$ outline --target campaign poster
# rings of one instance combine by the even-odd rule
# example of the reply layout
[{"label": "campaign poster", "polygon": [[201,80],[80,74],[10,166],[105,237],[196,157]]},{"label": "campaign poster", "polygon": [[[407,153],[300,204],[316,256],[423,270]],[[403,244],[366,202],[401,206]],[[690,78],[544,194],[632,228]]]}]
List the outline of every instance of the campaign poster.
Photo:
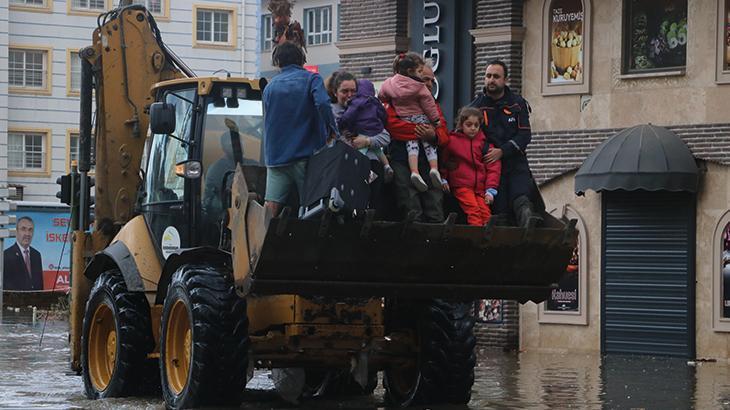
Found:
[{"label": "campaign poster", "polygon": [[569,312],[579,312],[579,244],[577,244],[573,251],[573,254],[566,268],[566,273],[560,281],[557,289],[552,289],[546,303],[546,310],[550,311]]},{"label": "campaign poster", "polygon": [[[38,208],[27,208],[19,205],[16,213],[16,237],[4,240],[4,275],[3,286],[5,290],[26,291],[68,291],[70,284],[69,278],[71,247],[70,238],[72,233],[69,229],[70,217],[68,210],[60,207]],[[26,258],[24,250],[28,250]],[[27,271],[30,266],[30,275]]]},{"label": "campaign poster", "polygon": [[548,72],[548,83],[553,84],[574,84],[583,82],[584,62],[583,63],[584,45],[583,41],[584,35],[584,13],[582,0],[553,0],[549,10],[549,30],[548,59],[549,63]]},{"label": "campaign poster", "polygon": [[482,299],[476,301],[475,312],[477,321],[484,323],[503,323],[503,301],[500,299]]}]

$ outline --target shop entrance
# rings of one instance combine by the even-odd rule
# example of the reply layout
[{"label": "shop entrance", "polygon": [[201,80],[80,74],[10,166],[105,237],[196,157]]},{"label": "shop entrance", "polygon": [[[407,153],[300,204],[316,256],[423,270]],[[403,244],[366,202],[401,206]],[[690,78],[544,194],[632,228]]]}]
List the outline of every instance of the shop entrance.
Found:
[{"label": "shop entrance", "polygon": [[629,353],[691,357],[695,356],[695,284],[695,195],[687,192],[604,191],[602,211],[602,274],[601,305],[601,350],[605,353]]}]

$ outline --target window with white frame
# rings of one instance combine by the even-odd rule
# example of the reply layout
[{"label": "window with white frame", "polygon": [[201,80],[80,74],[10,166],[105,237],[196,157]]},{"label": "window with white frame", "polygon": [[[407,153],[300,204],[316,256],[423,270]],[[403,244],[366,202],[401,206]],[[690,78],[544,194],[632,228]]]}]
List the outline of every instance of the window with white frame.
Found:
[{"label": "window with white frame", "polygon": [[103,11],[106,7],[105,0],[72,0],[71,8],[75,10],[90,11]]},{"label": "window with white frame", "polygon": [[[79,144],[80,136],[79,132],[74,131],[69,133],[69,154],[68,165],[70,169],[72,161],[79,161]],[[91,156],[93,159],[93,154],[95,142],[94,136],[92,134],[91,139]],[[94,167],[92,164],[90,172],[94,173]]]},{"label": "window with white frame", "polygon": [[323,7],[319,7],[304,10],[305,20],[305,27],[306,41],[307,45],[314,45],[327,44],[332,42],[332,19],[331,6],[327,6]]},{"label": "window with white frame", "polygon": [[46,134],[42,132],[11,132],[8,132],[8,169],[11,171],[26,171],[35,172],[44,171],[46,167]]},{"label": "window with white frame", "polygon": [[48,54],[46,50],[36,50],[9,48],[8,75],[8,82],[10,87],[43,89],[47,88]]},{"label": "window with white frame", "polygon": [[152,14],[157,15],[163,15],[163,0],[133,0],[133,4],[140,4],[145,6]]},{"label": "window with white frame", "polygon": [[230,39],[231,20],[232,12],[224,10],[197,9],[196,32],[196,39],[198,42],[228,44],[231,42]]},{"label": "window with white frame", "polygon": [[273,49],[273,31],[272,14],[265,14],[267,15],[262,15],[261,26],[262,50],[266,51]]},{"label": "window with white frame", "polygon": [[41,8],[47,6],[47,1],[51,1],[49,0],[10,0],[10,5],[15,5],[31,7],[37,7]]},{"label": "window with white frame", "polygon": [[81,61],[78,51],[71,51],[69,54],[69,77],[70,75],[69,84],[69,91],[75,93],[80,92],[81,74]]}]

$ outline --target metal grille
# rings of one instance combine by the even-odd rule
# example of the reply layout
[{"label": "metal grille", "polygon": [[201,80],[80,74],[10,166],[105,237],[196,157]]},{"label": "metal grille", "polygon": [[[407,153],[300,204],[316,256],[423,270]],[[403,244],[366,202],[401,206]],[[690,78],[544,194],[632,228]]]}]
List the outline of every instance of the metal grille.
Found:
[{"label": "metal grille", "polygon": [[690,357],[694,356],[694,197],[687,193],[609,192],[604,194],[603,218],[602,350],[607,353],[627,353],[650,354]]}]

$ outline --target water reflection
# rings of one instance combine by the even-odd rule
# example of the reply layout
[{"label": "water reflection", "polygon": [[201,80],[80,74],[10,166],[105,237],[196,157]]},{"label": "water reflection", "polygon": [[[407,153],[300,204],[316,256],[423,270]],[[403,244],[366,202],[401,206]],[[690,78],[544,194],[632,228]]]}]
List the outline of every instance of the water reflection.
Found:
[{"label": "water reflection", "polygon": [[[682,359],[633,356],[602,356],[580,353],[506,353],[499,351],[482,351],[476,373],[476,381],[472,400],[467,407],[440,406],[428,407],[434,409],[563,409],[567,408],[590,409],[676,409],[694,408],[703,409],[730,408],[730,366],[725,362],[699,362],[692,366]],[[164,409],[161,397],[88,401],[83,395],[83,385],[80,377],[68,375],[68,325],[64,322],[48,322],[43,344],[39,347],[42,322],[31,326],[24,317],[9,317],[6,312],[0,331],[0,408],[25,408]],[[243,409],[297,408],[279,399],[271,390],[273,386],[266,372],[258,372],[248,386],[250,390]],[[308,401],[297,407],[309,409],[330,408],[352,409],[371,408],[386,408],[381,387],[371,397]]]}]

